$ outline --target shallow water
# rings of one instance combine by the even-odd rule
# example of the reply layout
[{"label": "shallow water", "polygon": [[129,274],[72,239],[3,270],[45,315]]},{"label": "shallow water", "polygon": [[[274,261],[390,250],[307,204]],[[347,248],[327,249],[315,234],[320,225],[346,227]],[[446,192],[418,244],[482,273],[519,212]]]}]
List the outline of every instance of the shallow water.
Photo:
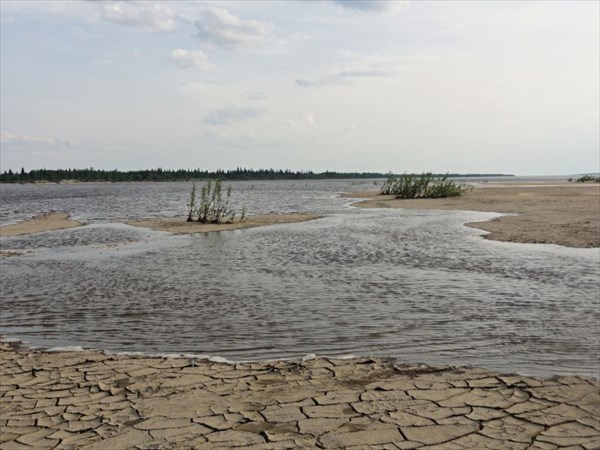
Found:
[{"label": "shallow water", "polygon": [[600,256],[597,249],[569,249],[556,246],[501,243],[483,240],[480,231],[468,228],[462,223],[492,218],[495,214],[456,211],[364,210],[348,206],[350,200],[338,197],[341,191],[374,189],[372,181],[233,182],[235,204],[245,205],[250,213],[313,212],[326,216],[316,221],[200,235],[174,235],[114,223],[128,219],[185,214],[185,201],[190,183],[147,183],[2,186],[2,223],[18,221],[44,210],[65,210],[89,224],[80,228],[1,239],[1,249],[31,249],[33,254],[0,260],[2,301],[1,332],[33,346],[80,346],[110,350],[219,355],[235,361],[303,356],[307,354],[395,356],[404,361],[460,365],[471,364],[499,370],[536,374],[572,373],[599,376]]}]

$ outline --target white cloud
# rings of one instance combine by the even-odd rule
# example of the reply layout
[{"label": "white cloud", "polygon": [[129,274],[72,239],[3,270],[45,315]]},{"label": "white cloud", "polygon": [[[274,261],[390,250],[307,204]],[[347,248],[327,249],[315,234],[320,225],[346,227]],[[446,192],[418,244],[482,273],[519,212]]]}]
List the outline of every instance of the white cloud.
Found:
[{"label": "white cloud", "polygon": [[318,79],[296,79],[295,82],[298,85],[302,87],[311,87],[331,85],[336,85],[349,84],[347,83],[343,83],[343,80],[333,77],[323,77]]},{"label": "white cloud", "polygon": [[125,26],[137,26],[142,27],[154,32],[168,32],[173,31],[176,27],[176,18],[175,14],[169,7],[164,4],[142,2],[106,1],[96,3],[100,9],[102,19],[106,21]]},{"label": "white cloud", "polygon": [[392,74],[384,70],[372,69],[365,70],[350,70],[337,72],[333,74],[314,79],[296,79],[295,81],[297,85],[304,87],[326,86],[335,85],[347,85],[351,84],[351,80],[355,78],[384,77],[390,76]]},{"label": "white cloud", "polygon": [[261,91],[253,91],[247,94],[249,95],[247,96],[249,100],[265,100],[267,97],[265,93]]},{"label": "white cloud", "polygon": [[174,49],[170,55],[170,60],[183,69],[188,69],[193,68],[201,72],[208,72],[216,70],[216,66],[208,61],[208,58],[202,50],[190,51],[183,49]]},{"label": "white cloud", "polygon": [[133,56],[137,58],[142,56],[142,52],[137,48],[133,48],[131,53],[132,53]]},{"label": "white cloud", "polygon": [[90,2],[77,2],[66,0],[56,0],[54,1],[2,1],[2,11],[1,18],[3,22],[10,22],[33,17],[37,19],[47,20],[49,17],[54,16],[76,19],[88,18],[95,15],[97,11],[96,7]]},{"label": "white cloud", "polygon": [[14,171],[23,166],[33,169],[46,168],[88,167],[93,164],[103,166],[111,160],[127,154],[128,150],[124,146],[101,144],[83,141],[76,141],[52,137],[41,137],[26,135],[19,135],[8,131],[0,132],[1,149],[0,156],[2,167],[12,168]]},{"label": "white cloud", "polygon": [[53,147],[71,147],[75,145],[75,141],[59,139],[54,137],[45,138],[23,135],[19,135],[5,131],[0,133],[0,143],[4,144],[3,150],[7,150],[14,147],[18,147],[31,144],[40,144]]},{"label": "white cloud", "polygon": [[71,36],[75,39],[81,41],[83,41],[96,37],[90,30],[79,26],[75,26],[77,27],[73,27],[70,31]]},{"label": "white cloud", "polygon": [[107,58],[104,58],[100,59],[92,61],[92,64],[98,66],[107,66],[111,65],[112,62],[111,59]]},{"label": "white cloud", "polygon": [[259,117],[265,113],[264,109],[254,108],[243,108],[231,107],[210,111],[203,120],[203,122],[212,125],[224,125],[236,121],[241,121]]},{"label": "white cloud", "polygon": [[[338,63],[335,69],[324,75],[311,78],[299,78],[295,80],[296,84],[303,87],[330,86],[334,86],[351,85],[356,79],[363,78],[382,78],[395,76],[399,70],[415,63],[415,57],[404,57],[400,58],[373,52],[367,53],[359,53],[355,51],[345,49],[341,49],[336,52]],[[423,58],[416,58],[419,60]]]},{"label": "white cloud", "polygon": [[185,84],[181,88],[181,90],[186,93],[197,93],[215,89],[219,86],[216,84],[209,84],[197,82],[190,82]]},{"label": "white cloud", "polygon": [[335,4],[345,8],[358,11],[375,12],[392,13],[392,14],[397,12],[404,8],[409,2],[406,0],[332,0]]},{"label": "white cloud", "polygon": [[272,26],[264,22],[253,20],[243,20],[223,8],[217,7],[207,7],[202,10],[200,18],[194,22],[197,31],[196,36],[203,41],[212,45],[228,49],[236,49],[247,48],[259,43],[270,35],[272,31]]},{"label": "white cloud", "polygon": [[285,119],[281,119],[282,123],[290,127],[293,127],[307,125],[311,125],[311,126],[316,124],[316,120],[314,114],[311,112],[307,112],[303,114],[297,114],[292,116]]}]

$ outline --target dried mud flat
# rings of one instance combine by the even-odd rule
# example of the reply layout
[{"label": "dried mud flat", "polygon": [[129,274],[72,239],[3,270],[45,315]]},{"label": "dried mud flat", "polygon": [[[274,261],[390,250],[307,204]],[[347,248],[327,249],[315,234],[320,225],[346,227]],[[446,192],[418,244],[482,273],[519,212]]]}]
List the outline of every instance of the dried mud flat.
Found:
[{"label": "dried mud flat", "polygon": [[163,358],[112,356],[97,352],[38,352],[18,350],[6,344],[0,344],[0,449],[32,448],[97,449],[243,448],[251,449],[323,448],[444,449],[596,449],[600,447],[600,401],[598,381],[573,376],[545,379],[514,375],[501,375],[483,369],[401,365],[385,359],[318,359],[237,364],[233,365],[181,358]]},{"label": "dried mud flat", "polygon": [[436,209],[443,210],[464,210],[518,214],[499,217],[487,222],[467,223],[468,226],[488,231],[486,239],[511,242],[556,244],[570,247],[587,248],[600,247],[600,185],[566,183],[562,184],[518,184],[508,182],[495,183],[476,188],[460,197],[433,199],[395,199],[391,196],[384,196],[372,191],[344,194],[349,198],[368,198],[363,202],[354,203],[357,207],[374,208]]}]

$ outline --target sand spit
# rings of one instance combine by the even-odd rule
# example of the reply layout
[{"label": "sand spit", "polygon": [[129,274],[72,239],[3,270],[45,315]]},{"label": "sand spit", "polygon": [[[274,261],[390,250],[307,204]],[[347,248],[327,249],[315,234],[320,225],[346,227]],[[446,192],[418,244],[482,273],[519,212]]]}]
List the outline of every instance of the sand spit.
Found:
[{"label": "sand spit", "polygon": [[140,220],[127,222],[129,225],[148,228],[158,231],[166,231],[179,234],[206,233],[206,232],[223,231],[250,228],[269,225],[302,222],[317,219],[321,217],[316,215],[308,214],[271,214],[267,215],[250,216],[243,222],[237,220],[229,224],[203,224],[196,222],[187,222],[181,218],[167,218]]},{"label": "sand spit", "polygon": [[440,199],[403,199],[397,200],[390,196],[382,196],[375,192],[366,192],[347,194],[348,197],[369,199],[354,205],[365,208],[390,208],[458,210],[511,213],[520,215],[498,217],[490,221],[466,224],[469,226],[491,232],[484,238],[501,241],[528,243],[542,243],[584,248],[600,247],[600,185],[569,184],[565,183],[561,185],[523,184],[518,185],[490,183],[489,185],[478,187],[460,197]]},{"label": "sand spit", "polygon": [[19,223],[0,227],[0,236],[4,237],[24,235],[47,231],[49,231],[77,227],[82,225],[82,223],[68,218],[69,214],[62,212],[49,212],[37,216],[29,220]]},{"label": "sand spit", "polygon": [[0,252],[0,258],[7,257],[15,257],[25,255],[32,253],[31,250],[23,250],[17,249],[13,250],[9,249],[1,249]]},{"label": "sand spit", "polygon": [[382,359],[319,359],[237,364],[233,365],[181,358],[165,358],[109,356],[99,352],[38,352],[19,350],[0,343],[0,449],[43,448],[86,449],[215,448],[278,449],[297,448],[476,449],[596,449],[600,447],[600,385],[598,381],[572,376],[547,379],[515,375],[502,375],[482,369],[403,365]]}]

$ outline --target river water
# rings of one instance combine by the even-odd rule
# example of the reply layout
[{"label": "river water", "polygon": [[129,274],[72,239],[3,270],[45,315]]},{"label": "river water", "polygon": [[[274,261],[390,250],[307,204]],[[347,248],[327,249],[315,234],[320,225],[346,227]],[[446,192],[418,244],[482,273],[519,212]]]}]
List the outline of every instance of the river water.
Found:
[{"label": "river water", "polygon": [[47,210],[67,211],[87,224],[83,227],[1,239],[0,249],[30,250],[25,256],[0,259],[1,334],[33,347],[78,347],[157,354],[188,354],[223,357],[235,361],[325,355],[376,355],[397,357],[400,361],[460,365],[470,364],[502,371],[539,375],[562,374],[600,375],[598,356],[600,345],[600,255],[597,249],[572,249],[549,245],[512,244],[483,240],[480,231],[462,225],[466,222],[486,220],[497,215],[482,212],[369,209],[356,208],[338,194],[345,191],[376,189],[373,180],[234,182],[232,203],[245,207],[250,214],[308,212],[324,216],[316,221],[206,234],[176,235],[128,226],[121,222],[137,218],[185,215],[185,202],[192,183],[137,183],[50,185],[1,185],[0,223],[13,223]]}]

